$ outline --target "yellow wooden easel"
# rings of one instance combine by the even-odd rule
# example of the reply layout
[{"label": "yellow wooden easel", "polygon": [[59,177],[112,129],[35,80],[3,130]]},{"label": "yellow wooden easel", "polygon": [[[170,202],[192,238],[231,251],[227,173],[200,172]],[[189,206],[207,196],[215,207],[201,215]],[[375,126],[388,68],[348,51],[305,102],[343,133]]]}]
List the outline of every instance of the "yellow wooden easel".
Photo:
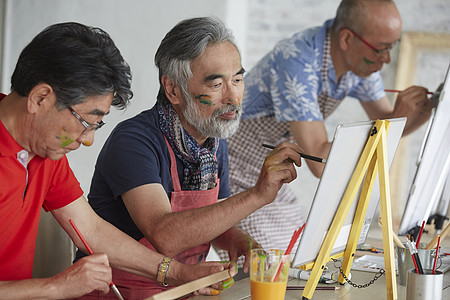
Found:
[{"label": "yellow wooden easel", "polygon": [[[397,299],[397,292],[392,227],[391,204],[390,196],[386,139],[390,124],[388,120],[377,120],[373,128],[350,181],[331,225],[312,268],[310,276],[307,282],[302,295],[303,299],[311,299],[321,275],[327,262],[331,261],[330,254],[341,229],[363,180],[365,175],[365,177],[351,229],[347,245],[343,255],[342,271],[348,277],[354,256],[372,191],[377,173],[379,174],[380,197],[384,255],[386,281],[387,299]],[[341,273],[339,279],[340,284],[345,282]]]}]

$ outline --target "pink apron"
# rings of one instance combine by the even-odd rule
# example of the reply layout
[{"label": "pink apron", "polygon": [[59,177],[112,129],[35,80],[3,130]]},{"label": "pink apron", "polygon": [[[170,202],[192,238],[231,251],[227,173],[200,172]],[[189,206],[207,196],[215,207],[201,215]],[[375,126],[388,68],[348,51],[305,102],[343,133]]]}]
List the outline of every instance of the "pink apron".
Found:
[{"label": "pink apron", "polygon": [[[216,203],[218,198],[220,178],[216,180],[216,187],[210,190],[194,191],[182,191],[181,189],[174,152],[166,140],[166,143],[170,154],[171,162],[171,174],[174,190],[171,194],[171,208],[173,212],[182,211],[207,206]],[[112,267],[113,280],[122,295],[125,299],[143,299],[171,288],[160,286],[157,282],[138,275],[126,272]],[[209,251],[210,245],[208,242],[194,248],[184,251],[173,257],[176,261],[188,264],[195,264],[200,262],[204,262]],[[111,289],[107,295],[103,295],[99,292],[93,292],[78,299],[109,299],[114,300],[118,299]],[[152,250],[156,251],[152,244],[144,237],[139,242]]]}]

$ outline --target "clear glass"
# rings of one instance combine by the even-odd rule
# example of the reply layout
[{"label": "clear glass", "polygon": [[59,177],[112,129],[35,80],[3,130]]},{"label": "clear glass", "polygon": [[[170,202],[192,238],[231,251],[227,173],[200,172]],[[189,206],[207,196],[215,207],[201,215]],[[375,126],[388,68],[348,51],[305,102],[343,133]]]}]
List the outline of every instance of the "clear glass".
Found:
[{"label": "clear glass", "polygon": [[253,249],[251,252],[250,272],[251,288],[251,300],[283,300],[285,297],[288,275],[290,264],[290,257],[285,255],[283,250],[275,250]]}]

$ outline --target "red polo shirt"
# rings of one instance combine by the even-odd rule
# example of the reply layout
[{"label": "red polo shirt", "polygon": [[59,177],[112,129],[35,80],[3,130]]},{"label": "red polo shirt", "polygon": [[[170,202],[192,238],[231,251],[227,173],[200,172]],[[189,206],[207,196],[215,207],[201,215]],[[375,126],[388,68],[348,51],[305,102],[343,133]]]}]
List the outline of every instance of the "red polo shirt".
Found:
[{"label": "red polo shirt", "polygon": [[[28,186],[27,182],[27,171],[18,159],[18,152],[23,150],[12,137],[0,121],[0,280],[15,280],[31,278],[32,272],[36,238],[40,214],[42,207],[47,211],[63,207],[82,196],[83,192],[71,169],[65,156],[58,161],[54,161],[36,156],[28,163]],[[6,95],[0,94],[0,101]]]}]

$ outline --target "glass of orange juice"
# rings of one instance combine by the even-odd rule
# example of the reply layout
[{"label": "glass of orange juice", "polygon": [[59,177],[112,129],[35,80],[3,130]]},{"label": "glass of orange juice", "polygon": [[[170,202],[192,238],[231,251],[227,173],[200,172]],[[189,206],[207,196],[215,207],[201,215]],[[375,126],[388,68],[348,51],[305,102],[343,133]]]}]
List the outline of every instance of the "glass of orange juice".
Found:
[{"label": "glass of orange juice", "polygon": [[251,252],[250,270],[251,290],[251,300],[283,300],[285,297],[290,261],[289,256],[284,255],[284,250],[275,250],[253,249]]}]

